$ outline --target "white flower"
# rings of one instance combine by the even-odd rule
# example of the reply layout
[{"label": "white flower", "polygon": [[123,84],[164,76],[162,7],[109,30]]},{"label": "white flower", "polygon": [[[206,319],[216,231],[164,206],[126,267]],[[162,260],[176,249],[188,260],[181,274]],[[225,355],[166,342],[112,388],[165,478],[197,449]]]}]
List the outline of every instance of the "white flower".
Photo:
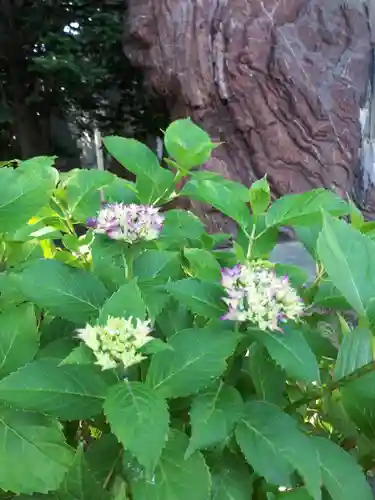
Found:
[{"label": "white flower", "polygon": [[88,219],[87,225],[93,228],[96,233],[105,234],[111,239],[124,241],[130,244],[140,240],[153,240],[158,238],[162,228],[164,216],[160,214],[158,208],[150,206],[132,204],[128,205],[121,203],[104,205],[95,219]]},{"label": "white flower", "polygon": [[228,311],[221,319],[243,322],[248,321],[256,325],[263,330],[280,330],[280,324],[289,320],[297,320],[303,312],[304,307],[301,299],[291,286],[287,276],[281,278],[276,275],[271,263],[258,262],[246,265],[237,265],[231,269],[222,269],[222,284],[228,296],[223,299],[228,306]]},{"label": "white flower", "polygon": [[125,368],[140,362],[144,357],[138,350],[153,338],[148,335],[152,332],[148,321],[142,321],[138,319],[134,322],[132,317],[128,318],[129,319],[109,317],[105,326],[96,326],[86,325],[86,327],[78,330],[78,336],[93,352],[96,358],[96,363],[101,366],[103,370],[114,368],[120,364]]}]

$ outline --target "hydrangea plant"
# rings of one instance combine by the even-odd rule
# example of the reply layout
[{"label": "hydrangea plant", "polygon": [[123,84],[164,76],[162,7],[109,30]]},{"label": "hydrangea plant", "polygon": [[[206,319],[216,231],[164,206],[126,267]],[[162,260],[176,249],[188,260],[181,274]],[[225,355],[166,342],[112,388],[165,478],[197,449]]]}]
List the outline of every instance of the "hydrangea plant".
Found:
[{"label": "hydrangea plant", "polygon": [[[354,205],[323,189],[284,197],[270,204],[270,188],[265,177],[249,188],[199,167],[207,162],[216,146],[206,133],[189,120],[177,120],[164,132],[167,157],[161,166],[152,151],[135,140],[108,136],[104,142],[109,153],[136,177],[134,184],[102,171],[76,170],[61,175],[53,168],[54,158],[40,157],[0,169],[0,498],[85,500],[370,500],[374,462],[375,394],[374,330],[375,320],[375,223],[365,221]],[[312,280],[297,266],[272,264],[269,260],[281,226],[290,226],[316,262],[316,275]],[[200,220],[192,212],[176,209],[163,211],[163,207],[180,196],[211,205],[237,224],[237,235],[232,244],[227,234],[208,234]]]}]

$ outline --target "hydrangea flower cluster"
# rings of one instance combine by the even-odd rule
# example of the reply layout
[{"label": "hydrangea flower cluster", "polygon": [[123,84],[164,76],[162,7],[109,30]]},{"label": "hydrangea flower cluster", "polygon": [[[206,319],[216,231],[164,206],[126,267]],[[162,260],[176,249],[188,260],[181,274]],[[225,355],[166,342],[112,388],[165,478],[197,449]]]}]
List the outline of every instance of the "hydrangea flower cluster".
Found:
[{"label": "hydrangea flower cluster", "polygon": [[232,320],[241,322],[248,321],[256,325],[263,330],[281,330],[280,324],[290,320],[298,320],[304,309],[302,300],[290,284],[287,275],[281,278],[277,276],[269,263],[257,262],[246,265],[237,265],[233,268],[222,269],[222,284],[228,295],[224,300],[228,306],[228,311],[222,319]]},{"label": "hydrangea flower cluster", "polygon": [[164,221],[164,216],[159,213],[159,208],[150,206],[131,204],[116,203],[114,204],[107,204],[102,207],[96,218],[87,220],[87,225],[93,228],[96,233],[105,234],[111,239],[124,241],[130,244],[140,240],[153,240],[158,238]]},{"label": "hydrangea flower cluster", "polygon": [[93,352],[96,358],[96,364],[100,365],[103,370],[114,368],[120,365],[126,368],[141,361],[145,357],[138,351],[142,346],[153,339],[149,336],[151,330],[149,322],[137,319],[134,324],[132,316],[129,319],[109,317],[105,326],[96,326],[86,325],[86,327],[78,330],[78,336]]}]

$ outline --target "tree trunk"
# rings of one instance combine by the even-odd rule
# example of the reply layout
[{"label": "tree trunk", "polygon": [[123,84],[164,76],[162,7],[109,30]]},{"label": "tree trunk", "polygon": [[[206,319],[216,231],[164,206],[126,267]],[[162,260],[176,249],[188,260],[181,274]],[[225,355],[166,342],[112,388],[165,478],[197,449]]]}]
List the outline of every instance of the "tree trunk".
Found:
[{"label": "tree trunk", "polygon": [[342,196],[353,193],[356,172],[359,167],[359,151],[361,143],[359,111],[365,99],[369,78],[371,51],[369,25],[364,5],[360,2],[352,8],[342,0],[128,0],[128,25],[124,49],[131,61],[144,69],[147,82],[157,94],[164,95],[172,118],[189,116],[207,130],[215,140],[226,142],[216,152],[207,167],[249,185],[253,180],[267,174],[275,196],[322,186],[332,189]]}]

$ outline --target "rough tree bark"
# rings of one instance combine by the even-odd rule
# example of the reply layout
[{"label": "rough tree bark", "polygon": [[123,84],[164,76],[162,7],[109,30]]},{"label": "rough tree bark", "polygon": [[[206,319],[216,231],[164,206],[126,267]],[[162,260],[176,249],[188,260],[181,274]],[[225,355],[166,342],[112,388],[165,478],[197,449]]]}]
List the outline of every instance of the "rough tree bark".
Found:
[{"label": "rough tree bark", "polygon": [[364,6],[352,8],[343,0],[128,0],[128,25],[124,48],[131,61],[144,69],[147,82],[156,93],[165,96],[172,118],[190,116],[199,123],[217,140],[226,142],[216,152],[208,167],[247,184],[267,173],[275,195],[303,191],[320,186],[333,189],[341,195],[352,194],[358,168],[361,133],[359,122],[359,111],[365,99],[371,60],[371,50],[368,20]]}]

